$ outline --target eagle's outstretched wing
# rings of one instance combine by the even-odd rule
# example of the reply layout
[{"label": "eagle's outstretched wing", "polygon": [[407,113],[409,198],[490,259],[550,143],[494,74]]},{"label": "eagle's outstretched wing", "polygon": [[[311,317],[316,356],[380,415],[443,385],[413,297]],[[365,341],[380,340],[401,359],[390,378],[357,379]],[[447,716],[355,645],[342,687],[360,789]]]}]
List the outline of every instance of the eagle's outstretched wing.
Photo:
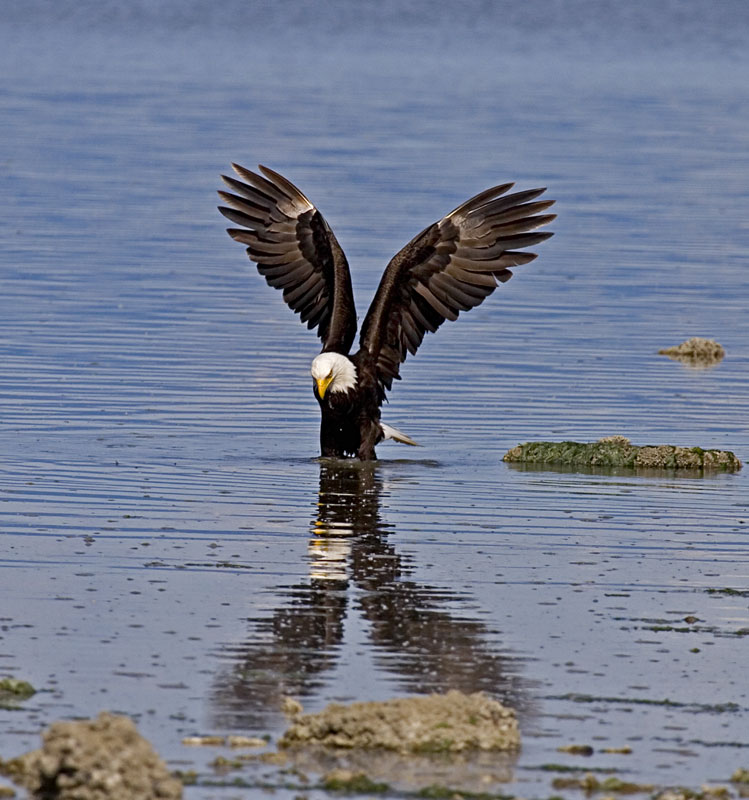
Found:
[{"label": "eagle's outstretched wing", "polygon": [[311,329],[316,327],[325,349],[348,354],[356,333],[356,316],[350,274],[345,256],[332,231],[321,214],[302,192],[284,177],[270,169],[259,166],[262,176],[233,163],[234,170],[242,180],[221,176],[232,192],[219,191],[219,196],[229,205],[218,208],[223,215],[241,227],[226,230],[232,238],[247,245],[247,253],[269,285],[282,290],[285,302]]},{"label": "eagle's outstretched wing", "polygon": [[486,190],[470,199],[419,234],[392,259],[385,271],[361,329],[360,345],[375,359],[378,380],[383,391],[391,388],[393,379],[399,378],[399,367],[409,353],[415,354],[427,331],[434,332],[446,319],[455,320],[461,311],[466,311],[480,304],[496,287],[498,282],[505,282],[513,275],[509,268],[527,263],[536,258],[536,254],[519,250],[539,243],[553,235],[549,232],[530,232],[554,220],[555,214],[542,214],[554,201],[531,202],[546,190],[534,189],[512,194],[504,194],[515,184],[509,183]]}]

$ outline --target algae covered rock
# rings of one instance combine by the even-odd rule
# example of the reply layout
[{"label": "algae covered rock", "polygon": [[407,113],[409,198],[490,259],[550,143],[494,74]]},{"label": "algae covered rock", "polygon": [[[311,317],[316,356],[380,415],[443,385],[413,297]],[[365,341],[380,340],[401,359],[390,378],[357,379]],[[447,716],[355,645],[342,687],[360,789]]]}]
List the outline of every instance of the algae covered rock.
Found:
[{"label": "algae covered rock", "polygon": [[712,366],[720,362],[725,356],[725,349],[717,341],[699,337],[693,337],[676,346],[662,349],[657,352],[692,367],[705,367]]},{"label": "algae covered rock", "polygon": [[29,683],[23,680],[10,677],[0,679],[0,694],[6,694],[25,699],[32,696],[36,693],[36,689]]},{"label": "algae covered rock", "polygon": [[319,713],[298,715],[279,742],[279,746],[318,745],[335,748],[383,749],[406,753],[460,752],[470,750],[505,750],[519,748],[520,740],[515,712],[481,693],[467,695],[454,690],[444,694],[401,698],[380,702],[358,702],[347,705],[331,704]]},{"label": "algae covered rock", "polygon": [[9,677],[0,679],[0,708],[16,708],[22,702],[33,696],[37,690],[29,683],[20,679]]},{"label": "algae covered rock", "polygon": [[60,800],[174,800],[182,797],[182,784],[170,775],[164,763],[146,740],[138,732],[133,722],[126,717],[102,712],[95,720],[56,722],[44,731],[42,748],[8,761],[0,762],[0,772],[28,790],[31,797]]},{"label": "algae covered rock", "polygon": [[502,459],[506,462],[565,465],[575,467],[611,467],[736,471],[742,467],[741,461],[730,451],[668,445],[654,445],[640,446],[634,445],[624,436],[610,436],[591,443],[566,442],[530,442],[518,445],[507,452]]}]

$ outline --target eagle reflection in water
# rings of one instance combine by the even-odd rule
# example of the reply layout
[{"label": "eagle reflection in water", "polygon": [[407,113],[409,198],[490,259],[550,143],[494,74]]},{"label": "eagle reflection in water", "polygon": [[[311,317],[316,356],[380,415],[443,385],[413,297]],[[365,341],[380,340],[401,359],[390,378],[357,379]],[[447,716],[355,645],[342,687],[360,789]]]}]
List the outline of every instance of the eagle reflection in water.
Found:
[{"label": "eagle reflection in water", "polygon": [[231,661],[231,667],[217,677],[212,699],[214,725],[221,728],[262,729],[278,714],[284,695],[302,700],[316,695],[336,667],[344,637],[344,623],[352,602],[359,616],[366,621],[376,669],[397,678],[408,693],[431,693],[459,689],[465,692],[485,691],[522,712],[525,705],[517,658],[499,650],[493,632],[482,623],[463,614],[456,616],[449,609],[462,601],[462,594],[409,580],[409,563],[387,541],[389,526],[380,519],[380,498],[383,491],[382,464],[324,459],[320,462],[319,497],[309,545],[310,579],[278,590],[283,600],[271,615],[250,619],[251,635],[244,644],[226,646],[221,653]]}]

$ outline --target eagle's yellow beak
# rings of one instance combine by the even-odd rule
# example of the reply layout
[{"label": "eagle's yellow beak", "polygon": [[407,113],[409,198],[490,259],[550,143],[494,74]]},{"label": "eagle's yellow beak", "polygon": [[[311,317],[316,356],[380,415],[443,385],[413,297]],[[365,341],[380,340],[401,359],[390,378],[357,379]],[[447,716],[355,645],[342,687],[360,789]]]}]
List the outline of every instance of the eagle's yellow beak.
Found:
[{"label": "eagle's yellow beak", "polygon": [[323,399],[328,388],[333,379],[332,371],[329,375],[324,378],[317,379],[316,383],[318,392],[320,398]]}]

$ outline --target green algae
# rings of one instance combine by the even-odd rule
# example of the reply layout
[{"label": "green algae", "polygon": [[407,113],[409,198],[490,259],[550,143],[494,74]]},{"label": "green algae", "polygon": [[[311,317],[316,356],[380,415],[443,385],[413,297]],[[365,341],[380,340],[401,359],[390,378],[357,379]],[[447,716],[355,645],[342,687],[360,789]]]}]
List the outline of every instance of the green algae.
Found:
[{"label": "green algae", "polygon": [[185,786],[193,786],[198,784],[199,778],[198,773],[194,770],[174,770],[171,774],[175,779],[180,781]]},{"label": "green algae", "polygon": [[37,690],[30,683],[16,678],[7,677],[0,679],[0,709],[11,710],[18,709],[20,703],[33,696]]},{"label": "green algae", "polygon": [[557,747],[557,751],[571,755],[588,756],[592,756],[594,753],[594,749],[591,745],[585,744],[571,744],[569,745],[561,745]]},{"label": "green algae", "polygon": [[683,447],[671,445],[634,445],[624,436],[610,436],[591,443],[583,443],[570,441],[558,442],[529,442],[512,447],[504,456],[502,461],[515,463],[552,464],[576,467],[621,467],[635,469],[675,469],[723,471],[727,472],[738,471],[743,465],[733,452],[695,447]]},{"label": "green algae", "polygon": [[36,690],[29,682],[14,678],[8,677],[0,680],[0,698],[3,694],[12,696],[18,699],[26,699],[36,694]]},{"label": "green algae", "polygon": [[650,784],[641,784],[623,780],[615,776],[610,777],[600,780],[590,772],[580,777],[557,778],[552,781],[552,788],[557,789],[580,789],[589,794],[600,792],[609,792],[619,794],[628,794],[646,792],[652,792],[656,787]]},{"label": "green algae", "polygon": [[513,795],[484,792],[479,793],[461,790],[452,787],[436,784],[434,785],[425,787],[416,792],[413,796],[427,800],[453,800],[460,797],[464,800],[520,800]]},{"label": "green algae", "polygon": [[579,693],[568,693],[561,695],[548,695],[543,698],[549,700],[561,700],[579,703],[613,703],[625,705],[637,705],[658,706],[668,708],[675,708],[688,709],[694,712],[719,713],[735,713],[740,711],[741,707],[735,702],[729,702],[713,704],[690,702],[674,701],[669,699],[633,698],[610,696],[598,696]]},{"label": "green algae", "polygon": [[322,785],[326,790],[354,794],[382,794],[390,790],[392,788],[386,783],[377,782],[368,777],[365,773],[360,772],[352,773],[346,770],[335,770],[323,777]]},{"label": "green algae", "polygon": [[578,765],[571,765],[552,763],[546,763],[535,766],[529,766],[525,769],[534,769],[543,772],[570,773],[578,774],[584,769],[586,773],[597,773],[609,775],[618,771],[618,769],[613,767],[582,767]]}]

